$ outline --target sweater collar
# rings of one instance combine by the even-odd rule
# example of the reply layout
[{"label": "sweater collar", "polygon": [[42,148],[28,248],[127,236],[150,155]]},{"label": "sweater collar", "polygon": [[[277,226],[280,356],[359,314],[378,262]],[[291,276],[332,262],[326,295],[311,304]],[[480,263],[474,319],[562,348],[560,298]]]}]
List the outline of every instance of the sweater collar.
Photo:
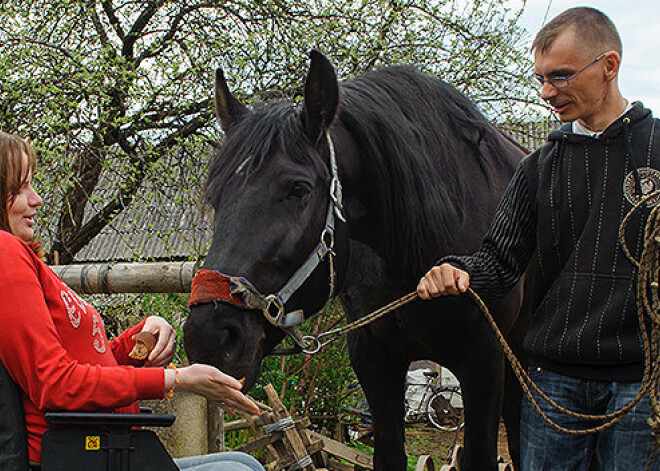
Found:
[{"label": "sweater collar", "polygon": [[650,117],[652,112],[643,106],[641,102],[638,101],[633,103],[629,111],[618,118],[611,124],[597,137],[587,136],[589,135],[576,134],[572,132],[572,123],[567,123],[561,126],[561,128],[548,134],[548,141],[561,141],[565,139],[570,143],[583,143],[595,139],[606,140],[619,138],[624,132],[624,119],[628,118],[630,127],[634,127],[638,123]]}]

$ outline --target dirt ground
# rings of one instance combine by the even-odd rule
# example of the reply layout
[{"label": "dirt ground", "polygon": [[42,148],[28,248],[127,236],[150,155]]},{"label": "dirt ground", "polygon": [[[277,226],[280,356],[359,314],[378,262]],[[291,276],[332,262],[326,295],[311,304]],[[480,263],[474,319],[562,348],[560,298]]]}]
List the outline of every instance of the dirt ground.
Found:
[{"label": "dirt ground", "polygon": [[[426,453],[431,456],[437,469],[447,462],[448,454],[448,450],[452,449],[455,441],[462,443],[464,433],[460,432],[458,438],[456,438],[456,432],[444,432],[435,428],[421,425],[417,426],[407,427],[406,432],[406,451],[409,456],[417,457]],[[503,457],[506,462],[510,462],[504,427],[501,423],[499,431],[498,446],[498,455]]]}]

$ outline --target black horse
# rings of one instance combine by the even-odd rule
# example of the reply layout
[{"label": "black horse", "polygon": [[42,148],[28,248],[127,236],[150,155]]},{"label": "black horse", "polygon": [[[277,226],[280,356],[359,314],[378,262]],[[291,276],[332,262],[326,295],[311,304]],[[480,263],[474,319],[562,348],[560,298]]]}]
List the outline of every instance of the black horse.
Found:
[{"label": "black horse", "polygon": [[[350,320],[414,290],[421,276],[443,255],[471,253],[479,247],[501,195],[524,152],[489,123],[469,100],[446,83],[408,67],[388,67],[338,85],[333,67],[322,54],[313,51],[301,106],[281,102],[261,104],[249,110],[230,93],[221,70],[216,73],[216,111],[226,135],[224,143],[210,163],[206,197],[215,210],[214,237],[200,276],[194,283],[191,312],[184,327],[185,345],[190,360],[212,364],[235,377],[246,377],[246,390],[255,382],[261,361],[283,338],[303,309],[306,316],[321,310],[328,299],[338,293]],[[404,379],[411,360],[432,359],[451,369],[461,383],[465,408],[464,471],[497,470],[497,433],[501,411],[508,425],[511,455],[517,457],[520,393],[514,386],[502,410],[506,374],[503,353],[483,316],[465,296],[416,301],[349,335],[350,358],[369,402],[374,421],[376,470],[405,470],[403,411]],[[521,331],[522,288],[518,286],[505,298],[488,304],[502,329],[515,341]],[[268,298],[260,293],[278,293]]]}]

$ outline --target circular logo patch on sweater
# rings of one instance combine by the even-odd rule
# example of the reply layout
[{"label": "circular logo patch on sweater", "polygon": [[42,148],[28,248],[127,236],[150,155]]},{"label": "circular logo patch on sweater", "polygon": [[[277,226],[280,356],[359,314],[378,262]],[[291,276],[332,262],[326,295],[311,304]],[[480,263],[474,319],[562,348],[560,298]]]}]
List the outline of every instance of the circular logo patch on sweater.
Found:
[{"label": "circular logo patch on sweater", "polygon": [[[631,171],[625,178],[623,188],[625,197],[632,205],[636,205],[643,197],[651,194],[660,190],[660,171],[653,168],[644,167],[637,170],[639,176],[642,193],[641,197],[636,193],[634,172]],[[646,201],[645,206],[648,207],[654,207],[660,203],[660,194]]]}]

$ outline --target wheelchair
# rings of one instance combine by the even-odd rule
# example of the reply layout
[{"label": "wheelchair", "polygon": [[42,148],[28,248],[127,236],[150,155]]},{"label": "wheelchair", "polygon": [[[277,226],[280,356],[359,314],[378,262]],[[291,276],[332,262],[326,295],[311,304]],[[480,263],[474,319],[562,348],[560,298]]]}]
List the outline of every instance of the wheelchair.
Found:
[{"label": "wheelchair", "polygon": [[[152,414],[141,408],[142,414],[71,412],[47,412],[46,419],[51,426],[42,436],[41,471],[175,471],[179,469],[154,432],[150,430],[142,430],[135,427],[170,427],[176,418],[170,414]],[[0,471],[29,471],[26,428],[19,387],[12,381],[4,365],[0,361]]]}]

